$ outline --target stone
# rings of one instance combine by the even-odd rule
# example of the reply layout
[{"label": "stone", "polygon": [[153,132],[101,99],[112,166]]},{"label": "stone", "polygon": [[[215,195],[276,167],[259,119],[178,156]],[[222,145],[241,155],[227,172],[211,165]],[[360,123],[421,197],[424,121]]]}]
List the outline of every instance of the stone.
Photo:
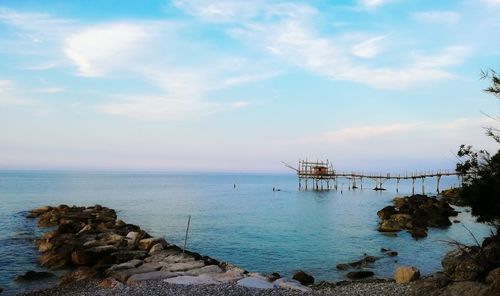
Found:
[{"label": "stone", "polygon": [[147,251],[151,249],[151,247],[159,243],[160,244],[163,246],[165,246],[167,245],[166,241],[162,238],[156,237],[158,238],[151,238],[141,239],[138,243],[138,249]]},{"label": "stone", "polygon": [[95,258],[95,254],[94,253],[87,250],[79,250],[77,251],[73,251],[71,254],[71,262],[75,265],[79,266],[84,265],[90,265],[91,263],[92,262],[96,260]]},{"label": "stone", "polygon": [[407,223],[412,221],[412,216],[409,214],[395,214],[391,216],[390,219],[393,220],[397,222],[404,227]]},{"label": "stone", "polygon": [[414,228],[409,231],[412,237],[416,239],[421,238],[423,238],[427,236],[427,231],[425,229],[419,228]]},{"label": "stone", "polygon": [[[477,273],[477,271],[471,270],[472,274],[468,276],[464,274],[467,273],[467,264],[472,263],[470,260],[478,255],[480,251],[480,247],[468,247],[466,248],[458,249],[448,252],[444,257],[441,262],[445,274],[452,278],[460,278],[462,279],[474,277]],[[459,265],[463,265],[458,270],[460,274],[454,275]]]},{"label": "stone", "polygon": [[138,259],[134,259],[132,260],[124,263],[118,264],[116,264],[110,267],[106,272],[108,272],[108,273],[112,271],[124,269],[128,269],[135,268],[143,264],[143,261]]},{"label": "stone", "polygon": [[282,288],[287,289],[296,290],[307,293],[309,293],[313,290],[311,288],[301,285],[299,281],[294,280],[290,280],[285,278],[281,278],[276,280],[272,283],[275,288]]},{"label": "stone", "polygon": [[126,235],[126,238],[129,244],[129,246],[137,243],[139,238],[139,233],[134,231],[130,232]]},{"label": "stone", "polygon": [[243,286],[248,288],[265,289],[272,289],[274,288],[273,284],[267,281],[260,278],[251,277],[247,277],[237,281],[237,285]]},{"label": "stone", "polygon": [[136,274],[146,273],[155,271],[159,271],[161,269],[161,265],[160,265],[156,263],[144,263],[144,264],[136,268],[126,269],[122,269],[109,272],[109,276],[114,278],[119,281],[123,283],[126,283],[129,277]]},{"label": "stone", "polygon": [[149,254],[152,254],[156,252],[160,251],[164,249],[163,245],[160,243],[156,243],[158,244],[153,245],[149,251]]},{"label": "stone", "polygon": [[85,280],[95,277],[97,274],[97,272],[86,266],[82,266],[67,274],[60,280],[59,284],[61,285],[65,285]]},{"label": "stone", "polygon": [[71,260],[70,254],[60,253],[46,253],[44,254],[38,258],[38,261],[42,266],[47,267],[54,269],[58,269],[67,267],[69,264]]},{"label": "stone", "polygon": [[484,257],[486,261],[497,264],[500,263],[500,242],[496,241],[493,241],[483,247],[482,252]]},{"label": "stone", "polygon": [[303,271],[298,271],[293,275],[293,279],[298,281],[299,282],[303,285],[310,285],[314,283],[314,277],[310,275]]},{"label": "stone", "polygon": [[498,268],[496,268],[490,271],[489,272],[485,280],[485,283],[490,284],[491,284],[495,282],[500,282],[500,267]]},{"label": "stone", "polygon": [[397,213],[396,209],[392,206],[387,206],[377,212],[377,215],[382,219],[388,219],[393,215]]},{"label": "stone", "polygon": [[54,243],[49,241],[42,241],[38,246],[38,251],[42,253],[48,252],[49,251],[54,248]]},{"label": "stone", "polygon": [[54,275],[53,273],[43,271],[39,272],[30,270],[31,271],[27,271],[25,274],[17,276],[15,280],[15,281],[22,282],[27,282],[45,279],[51,277],[55,276]]},{"label": "stone", "polygon": [[134,285],[138,284],[143,281],[152,280],[161,280],[179,276],[179,274],[174,272],[164,271],[153,271],[151,272],[135,274],[129,277],[127,281],[127,285]]},{"label": "stone", "polygon": [[417,268],[408,266],[398,266],[395,271],[394,278],[397,284],[398,283],[408,283],[419,279],[420,277],[420,272]]},{"label": "stone", "polygon": [[381,221],[379,226],[378,231],[383,232],[397,232],[401,230],[401,225],[396,221],[390,219],[388,220],[383,220]]},{"label": "stone", "polygon": [[162,262],[159,263],[163,265],[162,271],[163,270],[175,272],[180,271],[185,271],[200,268],[204,266],[205,266],[204,262],[200,260],[197,261],[183,262],[170,264],[166,264]]},{"label": "stone", "polygon": [[484,271],[485,267],[483,264],[479,263],[477,259],[473,258],[466,258],[459,263],[456,267],[453,273],[450,277],[453,281],[474,281],[478,279]]},{"label": "stone", "polygon": [[398,252],[394,251],[387,251],[385,254],[390,257],[393,257],[398,256]]},{"label": "stone", "polygon": [[479,295],[484,296],[496,296],[500,295],[500,281],[496,281],[494,282],[482,290],[481,294]]},{"label": "stone", "polygon": [[392,202],[394,207],[399,209],[402,206],[406,203],[406,201],[404,197],[395,197]]},{"label": "stone", "polygon": [[163,281],[171,284],[186,285],[197,285],[204,284],[202,285],[211,284],[218,284],[220,283],[209,276],[205,275],[202,275],[198,276],[180,276],[166,279]]},{"label": "stone", "polygon": [[346,274],[346,276],[350,279],[362,279],[373,276],[375,274],[371,271],[354,271]]},{"label": "stone", "polygon": [[210,274],[221,273],[224,271],[219,266],[215,265],[208,265],[210,266],[205,266],[200,268],[189,270],[185,272],[185,275],[196,276],[198,276],[204,274]]},{"label": "stone", "polygon": [[122,283],[113,278],[109,277],[104,279],[99,282],[98,286],[105,289],[112,289],[116,287],[122,287],[123,285]]},{"label": "stone", "polygon": [[272,282],[276,281],[276,280],[281,278],[281,276],[278,272],[275,272],[271,273],[268,277],[268,281]]},{"label": "stone", "polygon": [[244,269],[233,267],[229,268],[226,268],[226,272],[213,274],[210,274],[211,277],[216,280],[220,282],[226,283],[235,282],[243,278],[245,273]]},{"label": "stone", "polygon": [[118,252],[111,253],[111,255],[115,263],[121,263],[129,261],[135,259],[142,259],[146,256],[147,252],[145,251],[116,251]]},{"label": "stone", "polygon": [[486,287],[482,284],[477,282],[466,281],[462,281],[464,282],[458,282],[452,283],[440,291],[440,296],[452,296],[475,295],[485,295],[480,292]]},{"label": "stone", "polygon": [[341,263],[339,264],[337,264],[336,267],[337,269],[342,270],[346,270],[350,268],[350,265],[349,264]]}]

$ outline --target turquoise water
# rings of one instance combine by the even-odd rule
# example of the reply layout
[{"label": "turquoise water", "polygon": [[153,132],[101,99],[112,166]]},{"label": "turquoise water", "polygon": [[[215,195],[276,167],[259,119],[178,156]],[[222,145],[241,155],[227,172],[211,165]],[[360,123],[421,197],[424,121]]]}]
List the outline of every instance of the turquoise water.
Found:
[{"label": "turquoise water", "polygon": [[[462,225],[466,226],[480,239],[489,234],[489,227],[476,223],[463,208],[457,219],[462,221],[446,229],[431,229],[427,238],[416,241],[403,231],[396,237],[387,237],[376,231],[378,220],[376,212],[388,204],[396,194],[394,184],[387,183],[385,193],[368,190],[349,190],[346,181],[341,193],[342,182],[339,183],[339,191],[317,192],[298,191],[295,174],[206,174],[127,173],[83,172],[19,172],[0,172],[0,286],[6,288],[7,293],[32,288],[13,283],[14,277],[30,269],[40,269],[36,264],[36,251],[30,242],[39,232],[33,221],[24,218],[25,211],[43,205],[90,205],[99,204],[116,209],[118,216],[127,222],[137,224],[153,235],[164,236],[169,242],[182,245],[188,216],[192,216],[188,248],[223,261],[231,262],[249,270],[263,273],[278,272],[288,277],[299,268],[309,272],[318,280],[343,280],[345,272],[336,270],[336,264],[360,259],[364,253],[379,255],[382,247],[399,251],[399,257],[383,258],[375,263],[374,270],[378,277],[391,277],[396,264],[412,265],[418,267],[424,275],[440,270],[440,258],[453,247],[446,241],[455,240],[472,245],[474,240]],[[442,188],[456,186],[457,179],[442,179]],[[411,182],[400,185],[400,194],[411,193]],[[426,180],[426,190],[435,191],[435,181]],[[373,184],[365,182],[365,188],[372,188]],[[282,189],[273,193],[273,187]],[[422,190],[419,182],[417,188]]]}]

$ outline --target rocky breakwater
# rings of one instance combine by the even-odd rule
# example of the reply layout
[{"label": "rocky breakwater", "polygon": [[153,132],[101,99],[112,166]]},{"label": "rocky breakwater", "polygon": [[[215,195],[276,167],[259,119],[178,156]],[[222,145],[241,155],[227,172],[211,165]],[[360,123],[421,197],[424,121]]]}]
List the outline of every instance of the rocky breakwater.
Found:
[{"label": "rocky breakwater", "polygon": [[114,288],[118,286],[139,284],[140,282],[152,280],[161,280],[171,284],[182,284],[186,285],[231,283],[235,282],[239,285],[252,288],[285,288],[309,291],[310,289],[296,280],[281,278],[275,274],[268,278],[256,273],[250,273],[229,263],[222,263],[210,257],[183,250],[160,237],[153,237],[136,225],[126,223],[118,219],[114,210],[98,205],[87,207],[61,205],[56,207],[48,206],[33,210],[28,214],[28,218],[38,218],[38,227],[53,227],[53,230],[46,232],[35,242],[42,255],[37,259],[41,265],[51,269],[67,269],[71,270],[60,281],[61,285],[92,279],[97,279],[101,288]]},{"label": "rocky breakwater", "polygon": [[429,197],[425,195],[415,195],[407,197],[397,197],[393,199],[393,205],[385,207],[376,213],[381,219],[379,226],[378,231],[392,233],[404,230],[408,230],[414,238],[419,238],[426,237],[428,227],[446,227],[452,225],[448,217],[455,216],[459,213],[453,209],[445,200],[434,197]]}]

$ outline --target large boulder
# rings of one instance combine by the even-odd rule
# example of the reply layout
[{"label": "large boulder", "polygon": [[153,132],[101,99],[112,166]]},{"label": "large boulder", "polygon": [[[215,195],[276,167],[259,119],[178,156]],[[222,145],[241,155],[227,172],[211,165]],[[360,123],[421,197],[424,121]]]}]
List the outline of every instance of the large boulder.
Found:
[{"label": "large boulder", "polygon": [[15,280],[21,282],[28,282],[32,281],[41,280],[51,277],[54,277],[54,274],[50,272],[41,271],[41,272],[34,271],[30,270],[31,271],[27,271],[25,274],[17,276]]},{"label": "large boulder", "polygon": [[371,271],[353,271],[346,274],[346,276],[350,279],[362,279],[374,276],[374,273]]},{"label": "large boulder", "polygon": [[298,271],[293,275],[293,279],[298,281],[303,285],[310,285],[314,283],[314,277],[303,271]]},{"label": "large boulder", "polygon": [[89,267],[86,266],[82,266],[67,274],[60,280],[59,284],[62,285],[72,284],[73,283],[89,279],[95,277],[97,274],[97,272]]},{"label": "large boulder", "polygon": [[382,219],[388,219],[393,215],[397,213],[396,209],[392,206],[387,206],[377,212],[377,215]]},{"label": "large boulder", "polygon": [[468,248],[457,249],[447,253],[443,259],[442,264],[445,274],[449,276],[452,280],[457,281],[473,281],[479,278],[485,270],[485,265],[480,254],[480,247],[466,247]]},{"label": "large boulder", "polygon": [[420,278],[420,273],[418,269],[414,267],[406,266],[398,266],[395,271],[394,278],[397,284],[398,283],[406,283],[417,280]]},{"label": "large boulder", "polygon": [[387,220],[382,220],[379,226],[378,231],[383,232],[397,232],[401,230],[401,226],[398,222],[391,219]]}]

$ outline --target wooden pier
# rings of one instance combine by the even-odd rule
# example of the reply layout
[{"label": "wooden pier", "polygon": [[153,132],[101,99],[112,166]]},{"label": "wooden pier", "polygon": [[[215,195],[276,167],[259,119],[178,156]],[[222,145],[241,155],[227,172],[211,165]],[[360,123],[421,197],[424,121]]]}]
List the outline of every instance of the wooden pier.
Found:
[{"label": "wooden pier", "polygon": [[337,172],[329,161],[310,161],[306,160],[299,160],[299,167],[296,168],[283,162],[285,166],[296,171],[299,181],[298,186],[299,190],[307,190],[311,189],[316,191],[329,190],[339,190],[338,182],[340,178],[348,181],[348,189],[363,189],[363,180],[372,180],[375,184],[374,190],[385,190],[382,184],[388,180],[396,180],[396,192],[399,192],[400,180],[412,180],[412,194],[415,194],[415,187],[417,179],[421,181],[422,191],[423,195],[425,192],[425,178],[436,178],[436,192],[440,193],[440,181],[443,176],[458,176],[460,184],[464,177],[455,171],[438,170],[440,171],[429,172],[397,174],[372,174],[352,172],[348,173],[344,172]]}]

